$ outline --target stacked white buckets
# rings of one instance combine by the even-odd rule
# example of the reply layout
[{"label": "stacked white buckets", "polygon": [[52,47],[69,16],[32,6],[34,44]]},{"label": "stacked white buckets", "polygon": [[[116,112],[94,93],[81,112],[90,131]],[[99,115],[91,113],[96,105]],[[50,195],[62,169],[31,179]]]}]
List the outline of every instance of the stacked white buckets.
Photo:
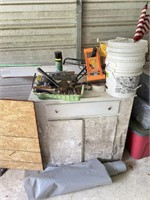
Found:
[{"label": "stacked white buckets", "polygon": [[138,87],[140,76],[141,75],[143,71],[143,67],[145,63],[145,54],[148,50],[148,41],[146,40],[141,40],[138,42],[134,43],[133,39],[123,38],[116,38],[116,39],[108,41],[107,49],[106,66],[106,92],[112,96],[120,98],[126,98],[134,96]]}]

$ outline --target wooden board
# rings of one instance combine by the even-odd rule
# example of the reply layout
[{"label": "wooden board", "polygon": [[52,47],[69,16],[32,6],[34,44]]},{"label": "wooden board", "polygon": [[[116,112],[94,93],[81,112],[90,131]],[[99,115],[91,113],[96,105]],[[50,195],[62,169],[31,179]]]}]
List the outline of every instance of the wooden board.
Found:
[{"label": "wooden board", "polygon": [[8,168],[23,169],[36,170],[40,170],[43,168],[42,165],[41,154],[39,144],[37,128],[35,115],[34,104],[33,102],[23,101],[1,100],[0,101],[0,168]]}]

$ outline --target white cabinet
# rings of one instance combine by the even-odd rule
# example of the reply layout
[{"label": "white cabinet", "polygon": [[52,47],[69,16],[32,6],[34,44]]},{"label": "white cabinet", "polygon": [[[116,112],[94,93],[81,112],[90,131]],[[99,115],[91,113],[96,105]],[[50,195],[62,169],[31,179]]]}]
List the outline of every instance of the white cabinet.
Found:
[{"label": "white cabinet", "polygon": [[83,98],[78,102],[67,102],[59,100],[39,100],[31,93],[29,100],[35,101],[36,114],[37,118],[39,133],[42,155],[44,163],[51,163],[56,165],[80,162],[86,160],[95,158],[99,158],[103,160],[112,160],[121,159],[123,153],[126,137],[130,115],[134,98],[122,99],[115,98],[108,95],[104,92],[102,92],[96,97],[87,98]]}]

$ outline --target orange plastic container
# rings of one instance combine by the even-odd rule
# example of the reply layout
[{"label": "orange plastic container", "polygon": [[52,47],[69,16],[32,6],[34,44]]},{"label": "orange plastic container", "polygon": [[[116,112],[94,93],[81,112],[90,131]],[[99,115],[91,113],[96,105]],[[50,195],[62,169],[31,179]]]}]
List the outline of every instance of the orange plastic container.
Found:
[{"label": "orange plastic container", "polygon": [[92,48],[86,48],[88,49],[84,49],[84,55],[86,64],[87,74],[87,81],[105,80],[105,73],[104,75],[102,69],[101,65],[99,52],[96,47],[95,55],[93,57],[92,54],[94,49]]}]

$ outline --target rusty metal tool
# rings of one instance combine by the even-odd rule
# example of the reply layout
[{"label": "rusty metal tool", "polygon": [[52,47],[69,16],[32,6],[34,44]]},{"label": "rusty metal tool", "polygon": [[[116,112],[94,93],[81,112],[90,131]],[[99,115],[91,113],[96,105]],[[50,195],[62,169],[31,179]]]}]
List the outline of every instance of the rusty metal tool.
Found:
[{"label": "rusty metal tool", "polygon": [[38,71],[52,83],[56,88],[60,88],[60,85],[50,76],[40,68],[37,68],[37,72]]}]

